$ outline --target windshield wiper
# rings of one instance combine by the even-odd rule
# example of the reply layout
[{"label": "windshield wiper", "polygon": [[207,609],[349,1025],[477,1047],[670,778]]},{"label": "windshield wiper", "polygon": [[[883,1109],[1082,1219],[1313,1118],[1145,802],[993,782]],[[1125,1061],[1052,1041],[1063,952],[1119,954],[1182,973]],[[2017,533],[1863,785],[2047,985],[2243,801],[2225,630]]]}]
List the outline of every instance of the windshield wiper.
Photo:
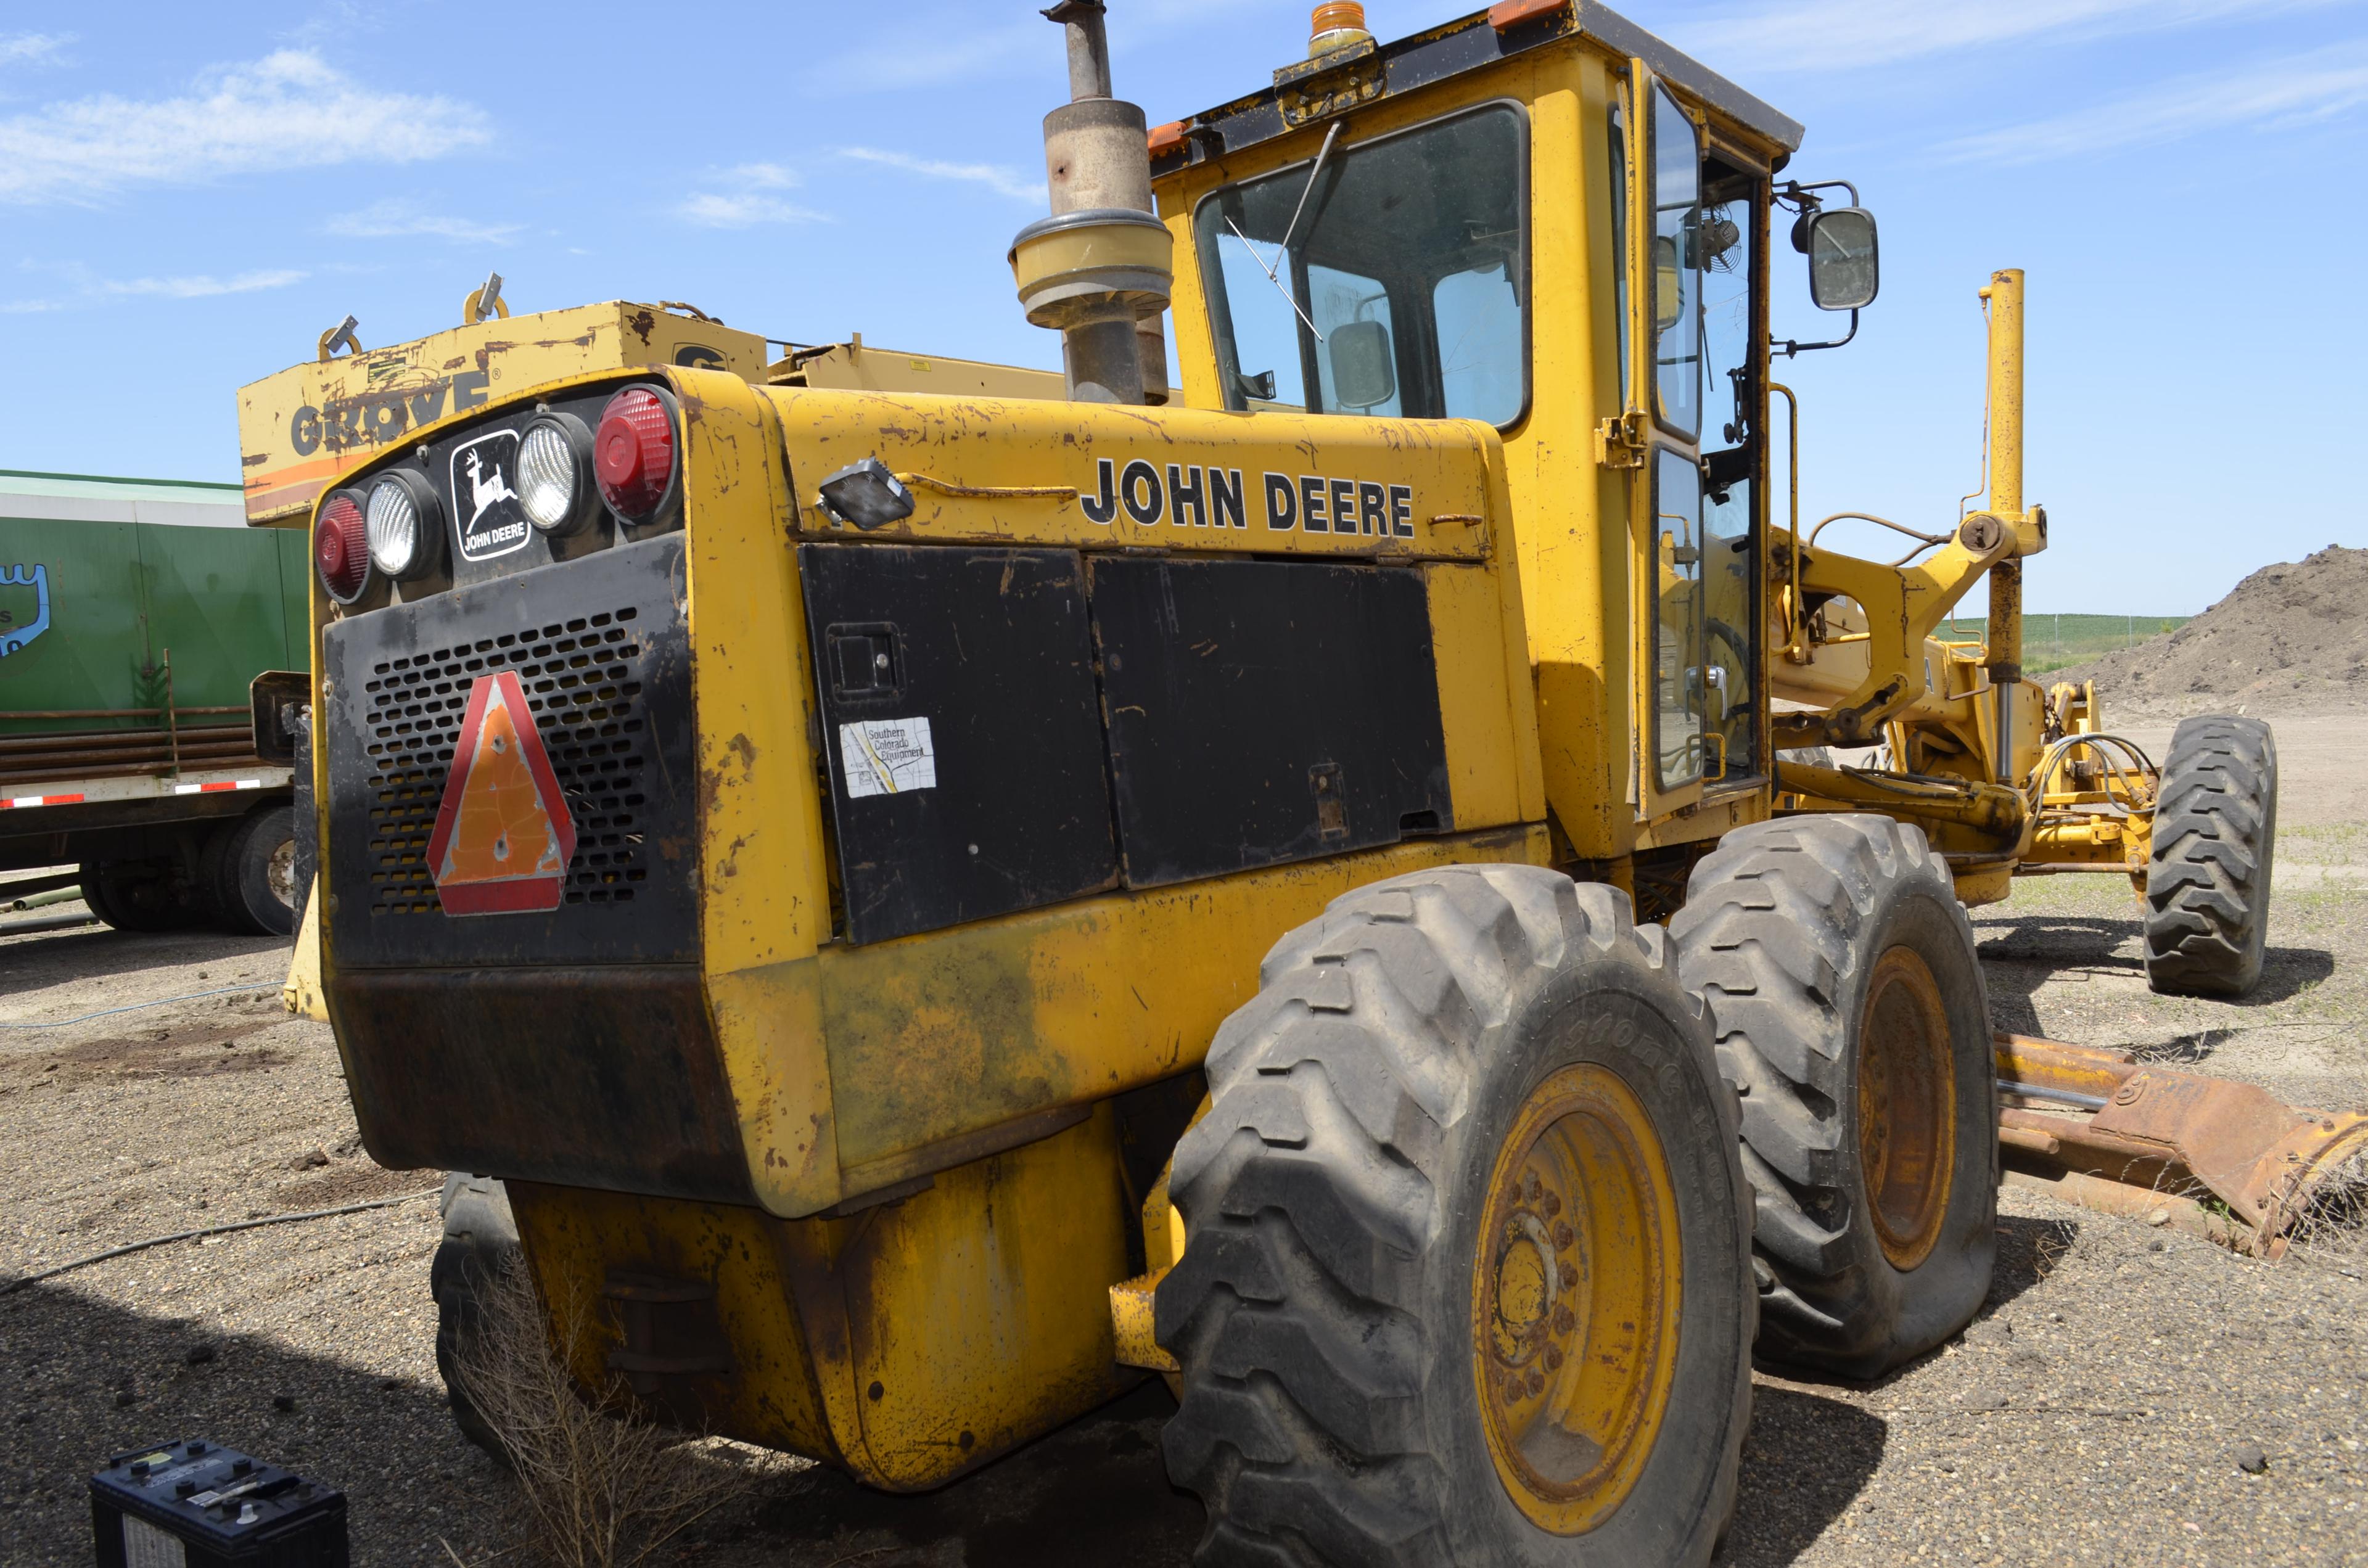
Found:
[{"label": "windshield wiper", "polygon": [[1288,288],[1282,284],[1274,268],[1268,266],[1251,243],[1229,216],[1225,221],[1228,227],[1242,244],[1255,264],[1260,267],[1320,344],[1325,338]]},{"label": "windshield wiper", "polygon": [[[1277,254],[1287,263],[1290,244],[1323,168],[1345,124],[1345,120],[1335,120],[1327,132]],[[1267,265],[1247,237],[1229,217],[1226,225],[1305,324],[1319,345],[1326,340],[1289,289],[1281,283],[1275,268]]]}]

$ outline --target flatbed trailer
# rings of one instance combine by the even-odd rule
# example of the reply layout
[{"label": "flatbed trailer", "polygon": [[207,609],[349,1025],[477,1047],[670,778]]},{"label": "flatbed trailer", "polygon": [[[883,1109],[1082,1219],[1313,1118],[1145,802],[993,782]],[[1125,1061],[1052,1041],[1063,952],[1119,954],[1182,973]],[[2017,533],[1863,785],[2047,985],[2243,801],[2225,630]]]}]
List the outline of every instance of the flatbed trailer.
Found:
[{"label": "flatbed trailer", "polygon": [[[71,866],[93,912],[119,928],[155,929],[204,921],[244,931],[283,934],[292,927],[295,904],[294,773],[287,760],[259,755],[249,687],[260,673],[305,669],[307,565],[302,535],[247,530],[238,487],[0,470],[0,874]],[[31,885],[22,878],[0,881],[0,895]]]}]

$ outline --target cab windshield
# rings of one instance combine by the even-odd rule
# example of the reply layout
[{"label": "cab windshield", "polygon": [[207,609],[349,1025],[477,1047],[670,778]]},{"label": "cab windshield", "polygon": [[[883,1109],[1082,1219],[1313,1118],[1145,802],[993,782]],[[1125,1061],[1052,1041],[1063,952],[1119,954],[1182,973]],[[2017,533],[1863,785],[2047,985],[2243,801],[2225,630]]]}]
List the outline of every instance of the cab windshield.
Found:
[{"label": "cab windshield", "polygon": [[1489,105],[1305,163],[1212,193],[1196,210],[1195,234],[1227,408],[1468,418],[1505,426],[1518,421],[1527,403],[1526,158],[1523,118],[1512,106]]}]

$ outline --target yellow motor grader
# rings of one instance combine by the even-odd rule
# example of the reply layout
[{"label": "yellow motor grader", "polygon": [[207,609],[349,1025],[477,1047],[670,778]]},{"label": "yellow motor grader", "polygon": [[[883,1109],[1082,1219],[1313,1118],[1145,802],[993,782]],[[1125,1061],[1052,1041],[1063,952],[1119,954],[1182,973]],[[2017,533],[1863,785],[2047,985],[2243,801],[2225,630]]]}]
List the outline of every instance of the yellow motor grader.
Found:
[{"label": "yellow motor grader", "polygon": [[[517,1248],[552,1312],[589,1312],[576,1374],[668,1421],[812,1456],[890,1491],[934,1488],[1161,1372],[1180,1399],[1164,1439],[1170,1473],[1208,1504],[1207,1562],[1701,1564],[1732,1510],[1754,1358],[1867,1377],[1929,1350],[1969,1320],[1991,1278],[2001,1087],[2030,1120],[2014,1151],[2078,1176],[2259,1177],[2213,1213],[2273,1241],[2317,1172],[2368,1127],[2270,1118],[2197,1153],[2191,1081],[2098,1053],[1993,1038],[1966,904],[2001,897],[2018,871],[2107,869],[2141,886],[2158,985],[2242,990],[2260,966],[2277,778],[2267,728],[2237,718],[2185,725],[2162,768],[2100,728],[2092,692],[2043,692],[2020,668],[2020,568],[2047,538],[2021,488],[2021,274],[1992,275],[1991,494],[1891,565],[1845,556],[1773,503],[1770,397],[1769,301],[1780,246],[1805,251],[1815,301],[1854,312],[1877,292],[1874,220],[1784,176],[1798,124],[1587,0],[1515,0],[1382,44],[1353,4],[1319,6],[1309,51],[1245,97],[1156,129],[1111,92],[1099,0],[1064,0],[1073,96],[1044,125],[1053,214],[1021,231],[1009,258],[1029,318],[1064,335],[1064,399],[793,385],[686,363],[627,364],[503,388],[336,472],[314,503],[321,976],[365,1142],[381,1165],[457,1170],[435,1285],[457,1355],[486,1259]],[[1987,645],[1937,642],[1941,619],[1987,575]],[[1156,407],[1141,347],[1172,309],[1177,386]]]}]

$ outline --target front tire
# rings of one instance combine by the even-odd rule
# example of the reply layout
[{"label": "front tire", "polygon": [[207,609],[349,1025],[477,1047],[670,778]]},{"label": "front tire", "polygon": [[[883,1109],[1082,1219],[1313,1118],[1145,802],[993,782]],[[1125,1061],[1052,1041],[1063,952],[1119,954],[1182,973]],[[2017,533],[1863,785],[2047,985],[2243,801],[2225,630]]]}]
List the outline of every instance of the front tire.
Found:
[{"label": "front tire", "polygon": [[1740,1091],[1746,1165],[1756,1198],[1762,1358],[1872,1380],[1939,1345],[1968,1323],[1987,1295],[1994,1266],[1998,1172],[1994,1064],[1986,988],[1972,931],[1945,862],[1917,829],[1877,815],[1839,814],[1788,817],[1732,831],[1693,870],[1686,904],[1670,925],[1688,986],[1702,993],[1716,1025],[1721,1068]]},{"label": "front tire", "polygon": [[2177,727],[2160,780],[2146,885],[2145,959],[2150,989],[2162,994],[2240,996],[2251,992],[2262,970],[2273,863],[2279,769],[2273,735],[2268,724],[2247,717],[2212,716],[2184,720]]},{"label": "front tire", "polygon": [[439,1200],[444,1235],[431,1264],[430,1288],[438,1311],[436,1357],[456,1425],[467,1439],[506,1465],[509,1460],[504,1443],[468,1395],[463,1367],[472,1338],[485,1319],[484,1299],[508,1268],[525,1267],[523,1248],[503,1182],[457,1172],[449,1175]]},{"label": "front tire", "polygon": [[1212,1108],[1178,1147],[1170,1189],[1188,1223],[1188,1247],[1156,1291],[1156,1336],[1180,1361],[1183,1400],[1163,1439],[1171,1475],[1209,1506],[1201,1564],[1698,1565],[1707,1562],[1732,1510],[1749,1401],[1754,1297],[1732,1091],[1719,1079],[1700,1006],[1682,990],[1660,932],[1634,928],[1624,895],[1527,865],[1417,872],[1348,893],[1268,954],[1260,995],[1226,1020],[1208,1057]]}]

